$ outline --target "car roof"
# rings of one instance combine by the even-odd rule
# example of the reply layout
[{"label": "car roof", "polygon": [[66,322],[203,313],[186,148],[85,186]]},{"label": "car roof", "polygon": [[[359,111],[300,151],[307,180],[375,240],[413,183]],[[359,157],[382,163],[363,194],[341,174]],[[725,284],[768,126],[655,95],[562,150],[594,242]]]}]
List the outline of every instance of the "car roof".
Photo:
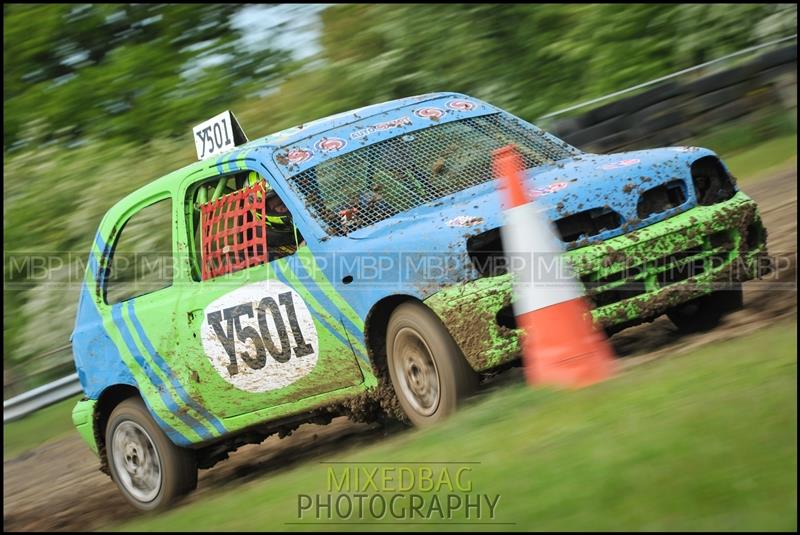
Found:
[{"label": "car roof", "polygon": [[[271,155],[276,150],[295,143],[306,138],[373,116],[415,104],[444,97],[460,97],[473,98],[463,94],[451,92],[437,92],[397,99],[367,106],[317,119],[258,138],[235,148],[239,150],[263,150]],[[119,200],[112,209],[128,204],[133,196],[137,197],[166,190],[173,190],[183,178],[215,165],[216,158],[210,158],[201,161],[197,161],[152,181]]]},{"label": "car roof", "polygon": [[460,94],[448,92],[439,92],[407,97],[371,105],[335,114],[286,129],[254,140],[241,147],[251,149],[265,147],[276,149],[293,144],[301,140],[347,124],[351,123],[392,110],[418,103],[448,96],[465,96]]}]

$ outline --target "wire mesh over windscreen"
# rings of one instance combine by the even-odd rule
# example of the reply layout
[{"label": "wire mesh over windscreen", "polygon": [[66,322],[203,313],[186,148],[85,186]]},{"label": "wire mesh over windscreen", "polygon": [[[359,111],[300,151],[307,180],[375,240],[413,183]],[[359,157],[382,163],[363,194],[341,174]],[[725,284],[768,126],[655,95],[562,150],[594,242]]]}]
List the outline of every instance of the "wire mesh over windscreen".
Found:
[{"label": "wire mesh over windscreen", "polygon": [[397,136],[331,159],[289,178],[290,185],[305,199],[305,203],[330,235],[344,235],[425,203],[493,179],[492,151],[508,144],[516,144],[526,168],[547,164],[575,155],[577,151],[565,143],[554,141],[538,129],[527,128],[509,116],[500,113],[441,124]]}]

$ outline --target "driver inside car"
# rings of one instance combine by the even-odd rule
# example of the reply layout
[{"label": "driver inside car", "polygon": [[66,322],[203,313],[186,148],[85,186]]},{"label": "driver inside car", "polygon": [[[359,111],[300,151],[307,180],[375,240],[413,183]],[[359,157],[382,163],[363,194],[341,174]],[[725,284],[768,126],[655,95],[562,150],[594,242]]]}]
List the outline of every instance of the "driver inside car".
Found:
[{"label": "driver inside car", "polygon": [[[299,233],[293,223],[291,214],[286,206],[274,190],[268,189],[266,193],[265,205],[266,217],[265,225],[267,232],[268,261],[275,260],[294,253],[300,245],[304,243]],[[247,180],[249,187],[264,179],[256,172],[249,172]],[[256,228],[258,237],[260,228]],[[260,214],[254,216],[260,219]]]}]

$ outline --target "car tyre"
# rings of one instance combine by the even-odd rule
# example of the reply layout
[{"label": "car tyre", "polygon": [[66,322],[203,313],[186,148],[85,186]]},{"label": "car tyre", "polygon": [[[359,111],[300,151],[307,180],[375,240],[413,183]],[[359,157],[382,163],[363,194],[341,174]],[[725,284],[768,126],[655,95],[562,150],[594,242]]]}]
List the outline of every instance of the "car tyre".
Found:
[{"label": "car tyre", "polygon": [[743,293],[741,284],[739,283],[728,289],[718,290],[690,301],[667,312],[667,315],[680,332],[690,333],[707,331],[717,326],[724,315],[743,308]]},{"label": "car tyre", "polygon": [[128,502],[138,509],[144,511],[163,510],[197,486],[197,464],[194,451],[176,446],[155,423],[142,400],[137,397],[124,400],[112,410],[106,429],[106,449],[111,476]]},{"label": "car tyre", "polygon": [[409,301],[401,304],[392,312],[387,329],[387,354],[390,377],[396,395],[404,412],[415,426],[428,427],[450,416],[457,408],[477,388],[478,376],[470,367],[459,348],[444,325],[435,314],[422,303]]}]

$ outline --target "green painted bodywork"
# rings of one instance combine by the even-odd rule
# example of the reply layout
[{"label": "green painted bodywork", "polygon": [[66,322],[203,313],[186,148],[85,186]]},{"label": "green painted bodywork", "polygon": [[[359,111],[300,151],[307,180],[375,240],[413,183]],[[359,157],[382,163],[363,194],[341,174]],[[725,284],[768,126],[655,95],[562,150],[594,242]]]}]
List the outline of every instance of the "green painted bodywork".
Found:
[{"label": "green painted bodywork", "polygon": [[73,409],[72,414],[72,421],[81,436],[95,454],[98,454],[98,448],[94,432],[94,413],[96,400],[87,400],[85,399],[78,402]]},{"label": "green painted bodywork", "polygon": [[[749,247],[747,241],[748,228],[753,225],[762,230],[756,204],[744,193],[738,192],[732,199],[710,206],[698,206],[662,222],[595,244],[568,251],[566,255],[578,277],[585,282],[595,282],[589,295],[597,295],[631,282],[643,284],[642,294],[592,309],[592,316],[597,325],[607,327],[658,316],[671,307],[714,291],[714,282],[721,281],[730,268],[737,267],[741,281],[757,276],[759,259],[766,251],[763,231]],[[521,330],[500,326],[496,319],[498,312],[511,304],[512,279],[509,274],[483,278],[449,287],[428,298],[425,303],[438,314],[475,370],[490,369],[519,356]],[[690,262],[703,263],[703,272],[684,281],[660,285],[659,276],[671,268],[686,268]],[[634,273],[639,266],[641,273],[603,284],[596,283],[602,279],[613,279],[622,272]],[[688,250],[692,253],[673,261],[658,261],[670,256],[681,257]],[[714,246],[711,236],[728,243],[723,246]]]}]

